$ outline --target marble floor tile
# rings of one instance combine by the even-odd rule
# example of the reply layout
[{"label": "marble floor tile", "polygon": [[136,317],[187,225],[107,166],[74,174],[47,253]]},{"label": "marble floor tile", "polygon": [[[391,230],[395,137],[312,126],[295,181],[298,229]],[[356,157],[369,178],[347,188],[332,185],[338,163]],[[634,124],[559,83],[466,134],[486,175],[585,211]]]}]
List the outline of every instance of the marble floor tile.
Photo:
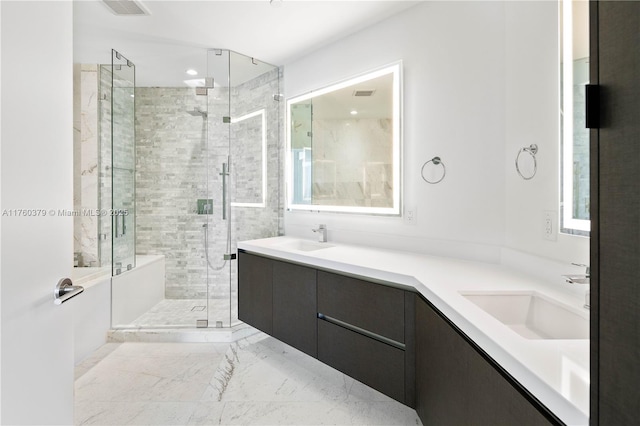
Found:
[{"label": "marble floor tile", "polygon": [[75,382],[76,401],[174,401],[179,402],[199,400],[204,392],[224,355],[224,351],[228,348],[229,344],[189,344],[183,345],[166,343],[130,344],[123,343]]},{"label": "marble floor tile", "polygon": [[313,425],[317,424],[358,425],[421,425],[415,411],[325,365],[301,352],[262,333],[258,333],[233,343],[147,343],[133,342],[121,343],[99,350],[75,381],[75,424],[117,425],[135,424],[230,425],[238,424],[255,425]]},{"label": "marble floor tile", "polygon": [[215,327],[218,320],[226,327],[230,325],[230,322],[237,323],[237,305],[231,306],[229,299],[220,299],[210,298],[208,299],[166,299],[162,300],[152,307],[146,312],[128,324],[117,324],[121,328],[131,328],[136,329],[143,328],[166,327],[196,327],[197,320],[204,320],[208,319],[211,327]]},{"label": "marble floor tile", "polygon": [[207,314],[206,307],[208,302],[204,299],[164,299],[129,324],[118,324],[121,326],[135,328],[167,326],[196,326],[196,321],[202,319],[207,319]]},{"label": "marble floor tile", "polygon": [[98,363],[120,346],[120,343],[106,343],[95,351],[94,353],[90,355],[75,366],[75,381],[94,367]]},{"label": "marble floor tile", "polygon": [[346,400],[355,381],[349,377],[305,354],[264,334],[260,333],[233,343],[217,371],[214,379],[203,398],[222,401],[243,401],[249,399],[255,401],[301,401]]},{"label": "marble floor tile", "polygon": [[399,407],[400,403],[378,402],[334,402],[330,403],[310,402],[259,402],[251,401],[245,402],[238,401],[225,403],[223,411],[218,424],[223,425],[422,425],[413,410]]},{"label": "marble floor tile", "polygon": [[186,425],[199,405],[192,402],[121,402],[116,405],[106,402],[90,402],[76,405],[75,415],[75,424],[90,425]]}]

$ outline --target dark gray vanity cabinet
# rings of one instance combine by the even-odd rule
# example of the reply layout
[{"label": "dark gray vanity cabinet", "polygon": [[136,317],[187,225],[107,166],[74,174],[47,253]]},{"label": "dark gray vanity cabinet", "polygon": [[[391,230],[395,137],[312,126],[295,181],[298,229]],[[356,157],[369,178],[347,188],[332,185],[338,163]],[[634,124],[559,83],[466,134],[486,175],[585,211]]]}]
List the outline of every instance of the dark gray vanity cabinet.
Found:
[{"label": "dark gray vanity cabinet", "polygon": [[318,271],[318,312],[346,323],[400,343],[404,343],[404,291],[384,285],[376,284],[358,279],[324,271]]},{"label": "dark gray vanity cabinet", "polygon": [[271,259],[239,251],[238,256],[238,311],[240,320],[312,356],[317,357],[316,293],[316,270],[311,268]]},{"label": "dark gray vanity cabinet", "polygon": [[318,345],[317,339],[316,308],[316,269],[279,261],[272,261],[273,291],[273,337],[278,339],[316,358]]},{"label": "dark gray vanity cabinet", "polygon": [[395,288],[323,271],[318,271],[318,359],[323,362],[407,405],[413,406],[413,395],[408,395],[406,384],[407,369],[413,371],[413,365],[407,365],[406,352],[405,320],[405,291]]},{"label": "dark gray vanity cabinet", "polygon": [[405,403],[404,374],[404,357],[405,351],[348,329],[329,322],[318,320],[318,359],[328,365],[387,395],[400,402]]},{"label": "dark gray vanity cabinet", "polygon": [[308,354],[328,365],[417,410],[424,425],[539,425],[562,424],[560,420],[518,383],[479,347],[424,298],[413,291],[400,289],[391,284],[370,282],[357,278],[238,251],[239,319]]},{"label": "dark gray vanity cabinet", "polygon": [[524,389],[519,389],[505,377],[464,337],[426,302],[416,294],[416,410],[424,425],[538,425],[561,424],[551,413],[542,414],[546,409],[527,395]]},{"label": "dark gray vanity cabinet", "polygon": [[273,334],[273,297],[272,276],[273,260],[239,251],[238,260],[238,318],[244,322],[268,334]]},{"label": "dark gray vanity cabinet", "polygon": [[239,319],[304,352],[362,382],[411,407],[415,407],[414,348],[414,293],[388,286],[247,253],[239,249],[238,259]]}]

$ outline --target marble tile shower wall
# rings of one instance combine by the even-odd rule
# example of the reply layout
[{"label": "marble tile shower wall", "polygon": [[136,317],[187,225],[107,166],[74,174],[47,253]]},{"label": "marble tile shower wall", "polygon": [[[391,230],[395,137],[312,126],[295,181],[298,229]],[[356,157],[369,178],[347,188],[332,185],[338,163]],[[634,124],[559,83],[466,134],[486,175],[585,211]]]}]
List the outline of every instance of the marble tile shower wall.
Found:
[{"label": "marble tile shower wall", "polygon": [[[74,211],[79,212],[98,209],[98,70],[96,65],[77,64],[74,69]],[[98,216],[81,214],[74,217],[74,256],[77,261],[77,266],[99,266],[98,249]]]},{"label": "marble tile shower wall", "polygon": [[[111,158],[111,86],[112,74],[110,65],[99,65],[99,105],[98,114],[99,126],[99,147],[100,151],[99,170],[99,185],[100,189],[99,208],[104,211],[111,209],[112,203]],[[99,250],[100,262],[101,266],[106,266],[111,264],[112,254],[112,248],[111,233],[112,225],[111,220],[107,220],[100,216],[98,226]]]},{"label": "marble tile shower wall", "polygon": [[[81,146],[81,138],[82,140],[81,129],[82,124],[81,115],[81,64],[74,64],[73,69],[73,180],[74,210],[78,210],[81,205]],[[79,217],[74,217],[74,266],[80,265],[81,251],[81,229]]]},{"label": "marble tile shower wall", "polygon": [[[200,297],[206,294],[207,269],[203,251],[203,224],[208,223],[211,265],[217,269],[222,263],[220,254],[226,251],[226,223],[216,219],[221,216],[221,179],[219,175],[221,165],[231,154],[230,194],[236,194],[232,201],[243,202],[260,202],[262,198],[261,121],[259,116],[230,126],[220,119],[224,116],[238,117],[263,109],[266,117],[267,155],[267,181],[266,208],[233,206],[232,241],[282,234],[282,223],[279,160],[281,147],[279,121],[282,105],[272,99],[279,91],[279,70],[275,70],[232,89],[233,108],[230,114],[228,108],[228,89],[216,89],[210,93],[208,105],[205,97],[197,96],[189,89],[138,88],[136,92],[137,144],[138,229],[142,232],[136,239],[139,253],[160,253],[175,257],[173,270],[167,292],[168,297]],[[116,173],[112,180],[111,111],[111,70],[109,65],[88,66],[93,80],[93,92],[86,91],[93,104],[93,115],[87,113],[87,120],[100,123],[93,135],[93,150],[99,149],[99,163],[90,167],[95,185],[99,183],[100,197],[95,196],[96,207],[107,210],[112,208],[112,185],[122,186],[119,180],[128,181],[126,176]],[[95,244],[94,252],[103,266],[112,263],[111,217],[94,217],[87,239]],[[228,266],[219,272],[209,268],[210,282],[224,281],[224,288],[214,293],[221,297],[230,297]],[[214,213],[203,221],[201,215],[195,215],[198,198],[214,200]],[[115,246],[116,258],[132,256],[130,243]],[[209,111],[209,120],[191,116],[185,112],[196,107]],[[119,142],[127,139],[121,135],[114,135],[114,149],[125,150]],[[180,212],[188,214],[193,223],[177,216]],[[235,282],[235,265],[231,265],[231,283]],[[208,147],[203,141],[209,125]],[[167,183],[181,178],[181,183],[173,186]],[[116,152],[116,156],[126,156],[126,151]],[[125,108],[116,100],[114,108]],[[84,76],[85,85],[89,84],[88,76]],[[125,207],[133,207],[130,199]],[[186,153],[186,162],[179,159]]]},{"label": "marble tile shower wall", "polygon": [[[371,207],[389,207],[393,205],[392,190],[392,123],[390,119],[375,119],[322,120],[314,120],[312,147],[313,151],[313,203],[325,205],[353,205]],[[346,139],[350,144],[343,144]]]},{"label": "marble tile shower wall", "polygon": [[112,253],[115,271],[121,270],[126,271],[129,265],[134,266],[136,250],[135,231],[135,143],[135,104],[133,83],[121,77],[114,80],[112,95],[112,112],[114,119],[112,126],[113,137],[112,142],[112,210],[127,213],[108,217],[107,220],[111,220],[114,230],[112,244]]},{"label": "marble tile shower wall", "polygon": [[[109,215],[99,217],[98,230],[100,264],[104,266],[112,264],[112,259],[122,264],[122,270],[126,270],[126,265],[132,262],[136,252],[134,227],[135,215],[135,195],[133,183],[135,164],[133,160],[134,155],[132,135],[133,123],[133,102],[128,89],[123,89],[123,93],[115,92],[115,96],[112,100],[112,74],[110,65],[99,65],[99,106],[98,110],[100,151],[99,172],[99,185],[100,189],[99,208],[108,212],[113,209],[127,210],[130,214],[124,218],[127,231],[124,236],[120,236],[112,240],[113,217]],[[118,118],[118,126],[112,126],[112,116],[114,112]],[[118,158],[115,170],[114,168],[113,153]],[[121,231],[122,217],[116,217],[120,220],[118,229]],[[112,193],[115,187],[116,193]]]},{"label": "marble tile shower wall", "polygon": [[[276,235],[281,231],[282,219],[281,163],[280,162],[283,148],[281,134],[281,117],[284,110],[284,102],[275,101],[273,96],[279,92],[279,82],[282,77],[280,70],[276,69],[233,89],[232,98],[236,100],[232,107],[232,116],[237,118],[263,109],[266,119],[266,175],[267,181],[265,198],[266,208],[234,207],[235,215],[242,214],[236,221],[237,240],[259,238],[265,235]],[[259,202],[261,191],[261,174],[262,170],[260,145],[262,141],[257,118],[247,120],[246,126],[239,123],[232,127],[231,151],[234,167],[232,174],[232,187],[236,196],[234,202]]]},{"label": "marble tile shower wall", "polygon": [[[235,240],[277,235],[281,230],[281,212],[279,164],[279,111],[281,104],[272,98],[278,91],[278,69],[232,89],[231,98],[232,107],[229,111],[229,88],[209,89],[209,96],[197,96],[191,88],[138,88],[136,92],[136,122],[137,144],[136,153],[137,251],[141,254],[164,254],[166,258],[166,284],[165,297],[170,298],[196,298],[232,299],[235,292],[235,261],[224,265],[223,256],[226,251],[228,221],[222,220],[222,165],[231,155],[230,184],[230,198],[234,202],[238,183],[242,184],[245,176],[256,176],[255,170],[261,167],[260,158],[256,158],[256,146],[262,140],[255,140],[256,131],[253,119],[249,125],[223,123],[224,116],[238,117],[264,108],[267,119],[268,158],[266,207],[233,207],[231,232],[232,252],[236,249]],[[197,199],[211,199],[213,206],[212,214],[204,215],[197,212]],[[234,309],[232,305],[227,312],[217,311],[210,321],[222,320],[226,324]],[[208,118],[187,114],[195,108],[208,112]],[[204,244],[205,224],[208,232],[209,268]]]},{"label": "marble tile shower wall", "polygon": [[[190,115],[186,112],[197,107],[206,111],[206,96],[196,96],[192,88],[143,88],[136,91],[136,131],[137,135],[136,154],[137,249],[140,254],[163,254],[166,258],[166,279],[165,296],[169,298],[200,298],[206,296],[206,277],[207,269],[204,247],[204,226],[209,216],[197,215],[197,200],[209,198],[208,193],[208,167],[210,159],[207,154],[206,121],[203,117]],[[215,200],[214,204],[219,207],[219,200]]]}]

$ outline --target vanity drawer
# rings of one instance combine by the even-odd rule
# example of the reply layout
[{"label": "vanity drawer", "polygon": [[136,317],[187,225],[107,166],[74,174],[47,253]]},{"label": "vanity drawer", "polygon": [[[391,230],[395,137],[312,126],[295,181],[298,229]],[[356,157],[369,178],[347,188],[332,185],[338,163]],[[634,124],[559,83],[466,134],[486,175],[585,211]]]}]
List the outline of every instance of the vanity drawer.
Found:
[{"label": "vanity drawer", "polygon": [[404,307],[405,299],[403,290],[323,271],[318,271],[317,279],[318,305],[318,312],[324,315],[363,329],[401,343],[405,343],[404,326]]},{"label": "vanity drawer", "polygon": [[377,390],[400,402],[405,404],[405,389],[404,385],[405,369],[405,352],[402,350],[318,318],[318,359],[322,362]]},{"label": "vanity drawer", "polygon": [[317,358],[316,289],[316,270],[311,268],[279,261],[273,261],[273,336],[282,341],[312,356]]}]

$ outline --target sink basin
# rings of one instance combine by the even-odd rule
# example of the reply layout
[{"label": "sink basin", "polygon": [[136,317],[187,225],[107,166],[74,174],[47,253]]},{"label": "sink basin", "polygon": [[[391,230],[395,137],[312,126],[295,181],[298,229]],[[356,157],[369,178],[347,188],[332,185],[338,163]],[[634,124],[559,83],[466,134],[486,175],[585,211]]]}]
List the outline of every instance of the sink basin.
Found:
[{"label": "sink basin", "polygon": [[589,339],[589,320],[587,312],[560,302],[536,292],[460,292],[463,296],[522,336],[528,339]]},{"label": "sink basin", "polygon": [[279,244],[273,247],[277,247],[307,252],[321,250],[333,247],[335,246],[329,244],[317,242],[302,240],[295,240]]}]

